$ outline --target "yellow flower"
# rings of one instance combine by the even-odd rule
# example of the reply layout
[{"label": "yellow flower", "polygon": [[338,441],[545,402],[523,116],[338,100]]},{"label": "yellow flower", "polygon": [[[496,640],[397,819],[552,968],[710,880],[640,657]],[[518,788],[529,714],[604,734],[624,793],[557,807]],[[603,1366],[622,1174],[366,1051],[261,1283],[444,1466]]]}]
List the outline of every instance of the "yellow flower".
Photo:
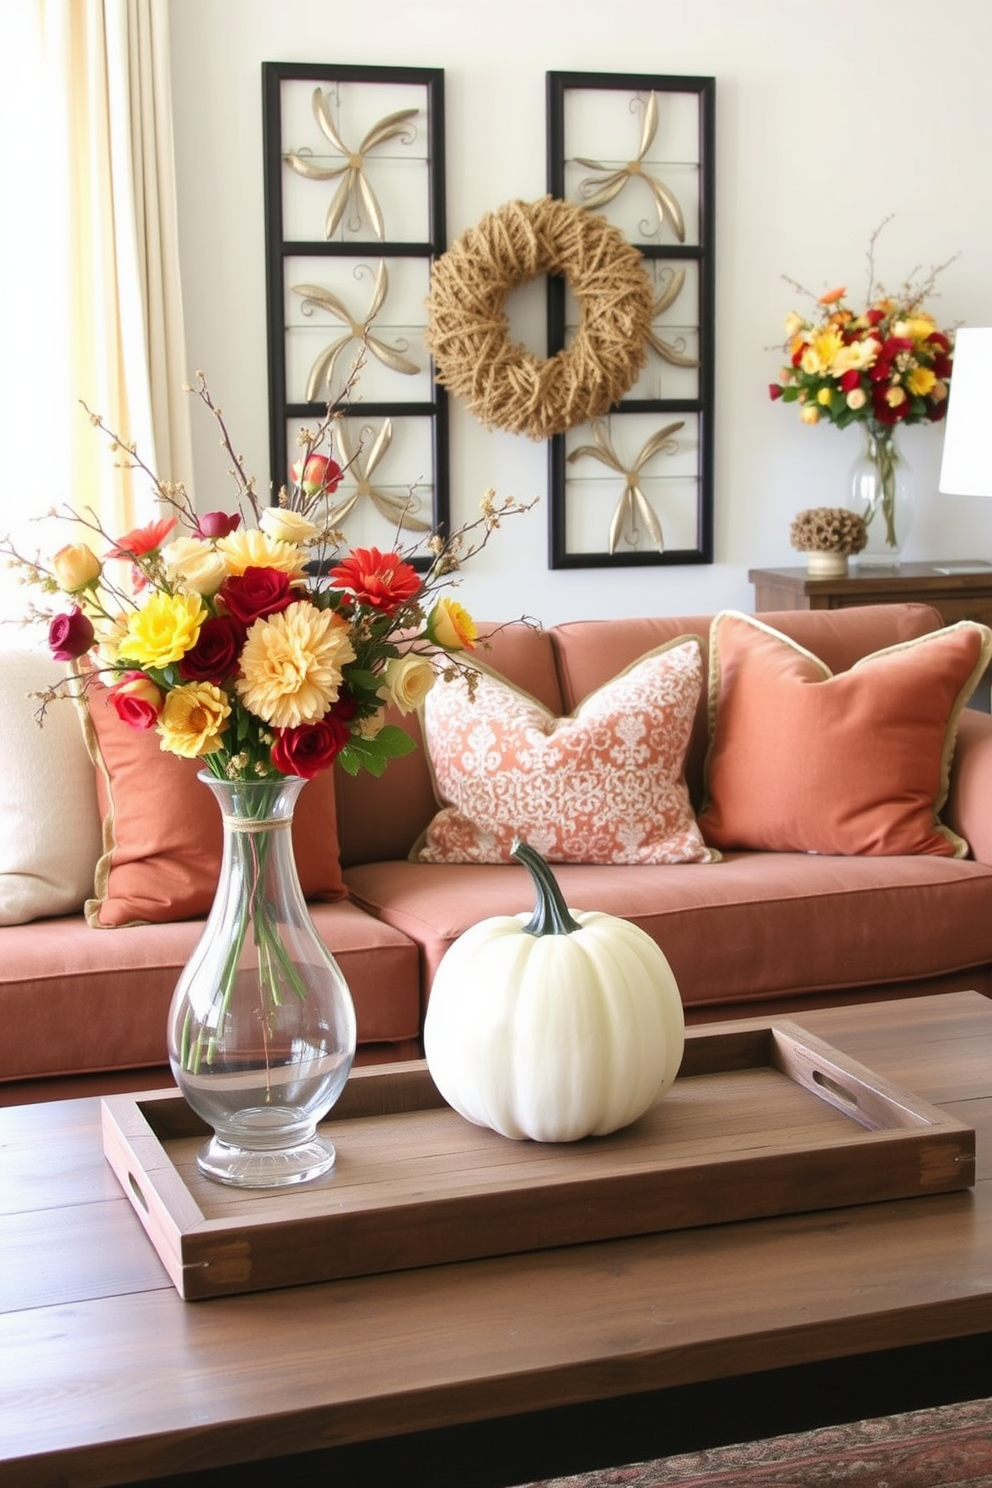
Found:
[{"label": "yellow flower", "polygon": [[867,339],[846,344],[840,347],[831,364],[831,371],[838,376],[849,370],[861,370],[874,364],[880,349],[880,343],[872,337]]},{"label": "yellow flower", "polygon": [[888,388],[885,392],[885,400],[889,407],[896,408],[906,401],[906,394],[903,387],[897,385]]},{"label": "yellow flower", "polygon": [[469,613],[458,603],[450,598],[443,598],[435,605],[428,618],[426,627],[428,635],[435,644],[450,652],[473,648],[477,635],[477,628]]},{"label": "yellow flower", "polygon": [[216,548],[223,555],[230,575],[241,575],[248,567],[269,567],[288,574],[292,578],[303,577],[307,554],[294,544],[268,535],[256,528],[235,532],[217,541]]},{"label": "yellow flower", "polygon": [[819,389],[817,396],[817,402],[823,406],[829,406],[831,401],[832,393],[830,388],[825,386]]},{"label": "yellow flower", "polygon": [[815,333],[802,357],[803,370],[811,374],[826,372],[831,366],[843,344],[840,334],[835,330],[830,329]]},{"label": "yellow flower", "polygon": [[937,381],[936,374],[929,368],[917,366],[910,371],[906,378],[906,385],[912,394],[918,396],[926,396],[934,387]]},{"label": "yellow flower", "polygon": [[846,397],[846,403],[848,407],[854,411],[859,410],[864,407],[867,401],[867,396],[863,389],[858,387],[851,390]]},{"label": "yellow flower", "polygon": [[802,422],[808,425],[816,425],[820,420],[820,413],[818,407],[814,404],[805,404],[800,411],[800,418]]},{"label": "yellow flower", "polygon": [[65,593],[74,594],[92,584],[101,574],[103,568],[99,559],[86,543],[63,546],[52,558],[52,567],[59,586]]},{"label": "yellow flower", "polygon": [[916,343],[923,342],[931,335],[935,328],[935,320],[921,311],[914,315],[894,323],[893,332],[896,336],[910,338]]},{"label": "yellow flower", "polygon": [[164,667],[177,661],[196,644],[201,626],[208,614],[198,594],[172,595],[159,592],[152,594],[141,608],[131,613],[126,632],[119,645],[119,654],[141,666]]},{"label": "yellow flower", "polygon": [[797,336],[804,323],[802,319],[797,313],[793,311],[786,317],[785,326],[785,335],[790,340]]},{"label": "yellow flower", "polygon": [[199,758],[221,748],[231,708],[225,693],[212,683],[200,682],[179,686],[168,693],[156,726],[163,750],[188,758]]},{"label": "yellow flower", "polygon": [[277,728],[293,727],[321,718],[338,695],[344,665],[356,659],[345,622],[331,610],[319,610],[307,602],[295,602],[285,610],[259,620],[251,626],[241,655],[242,675],[236,685],[240,699],[253,714]]}]

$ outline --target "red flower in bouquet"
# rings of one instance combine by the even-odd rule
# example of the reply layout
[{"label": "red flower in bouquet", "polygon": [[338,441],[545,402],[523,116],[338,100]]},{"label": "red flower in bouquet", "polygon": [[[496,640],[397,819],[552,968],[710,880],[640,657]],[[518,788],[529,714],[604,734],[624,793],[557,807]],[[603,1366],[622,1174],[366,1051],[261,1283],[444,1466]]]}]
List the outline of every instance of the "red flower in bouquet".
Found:
[{"label": "red flower in bouquet", "polygon": [[359,605],[368,605],[387,614],[393,614],[416,595],[421,585],[421,580],[415,569],[394,552],[385,555],[374,547],[355,549],[331,571],[330,578],[337,587],[351,594]]},{"label": "red flower in bouquet", "polygon": [[[945,417],[952,366],[952,333],[939,330],[933,316],[922,307],[943,264],[918,286],[907,282],[896,296],[875,287],[872,266],[866,305],[860,310],[846,304],[847,289],[839,286],[815,298],[817,312],[808,318],[792,311],[786,319],[785,361],[776,382],[769,385],[770,398],[799,405],[801,421],[812,425],[825,420],[842,429],[857,421],[887,427],[939,421]],[[873,248],[878,229],[872,238],[868,264],[873,265]]]},{"label": "red flower in bouquet", "polygon": [[[429,535],[409,555],[361,547],[339,558],[325,498],[341,478],[341,467],[310,449],[294,468],[299,478],[270,506],[261,506],[201,378],[199,396],[218,420],[238,485],[240,512],[197,515],[181,484],[161,482],[130,445],[90,417],[150,480],[158,500],[174,512],[115,538],[68,507],[62,515],[101,537],[106,555],[102,561],[87,543],[60,549],[47,569],[0,544],[49,593],[70,597],[70,611],[48,617],[51,654],[76,665],[85,697],[100,684],[124,725],[157,732],[162,750],[202,761],[223,780],[267,780],[286,774],[310,778],[338,759],[345,771],[381,773],[388,761],[415,747],[406,731],[385,719],[389,707],[409,713],[435,682],[433,657],[452,657],[475,644],[475,626],[467,612],[437,591],[452,584],[460,565],[486,544],[504,516],[529,507],[485,493],[479,517],[449,536]],[[44,701],[78,686],[68,679],[50,689]],[[128,561],[131,575],[117,578],[109,560]],[[338,415],[330,411],[321,438]]]}]

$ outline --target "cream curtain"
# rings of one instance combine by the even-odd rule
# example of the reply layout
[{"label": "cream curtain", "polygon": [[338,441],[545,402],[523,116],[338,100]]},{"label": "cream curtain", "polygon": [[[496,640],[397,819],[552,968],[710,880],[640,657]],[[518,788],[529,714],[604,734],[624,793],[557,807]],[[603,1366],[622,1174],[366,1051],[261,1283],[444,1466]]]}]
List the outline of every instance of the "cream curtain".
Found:
[{"label": "cream curtain", "polygon": [[3,436],[8,458],[8,497],[0,506],[0,535],[8,531],[32,552],[71,538],[66,532],[29,528],[27,518],[63,504],[95,510],[104,529],[115,536],[158,513],[153,490],[145,477],[123,475],[80,407],[80,399],[123,437],[135,442],[140,455],[163,479],[190,480],[192,462],[178,249],[173,163],[167,0],[4,0],[0,7],[0,135],[6,200],[2,286],[4,358]]},{"label": "cream curtain", "polygon": [[[47,56],[58,61],[66,81],[70,208],[72,363],[78,394],[116,430],[135,443],[142,458],[165,479],[179,480],[190,474],[191,456],[187,395],[181,389],[186,378],[173,167],[166,0],[40,0]],[[77,419],[73,466],[84,490],[97,493],[101,520],[113,530],[124,530],[154,513],[154,498],[145,478],[128,479],[109,469],[105,442],[95,438],[84,420]]]}]

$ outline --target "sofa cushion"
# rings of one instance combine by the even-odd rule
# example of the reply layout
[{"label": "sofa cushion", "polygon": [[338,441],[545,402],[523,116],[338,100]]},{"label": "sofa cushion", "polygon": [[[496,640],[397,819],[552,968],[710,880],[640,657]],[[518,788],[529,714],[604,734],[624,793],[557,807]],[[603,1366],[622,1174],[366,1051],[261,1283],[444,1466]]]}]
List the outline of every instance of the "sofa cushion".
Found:
[{"label": "sofa cushion", "polygon": [[[713,614],[688,617],[658,616],[569,621],[548,632],[554,647],[563,698],[561,712],[567,712],[638,657],[684,633],[701,634],[704,639],[704,667],[707,663],[710,626]],[[777,611],[764,614],[761,619],[802,645],[814,651],[833,672],[841,672],[869,653],[938,630],[944,621],[934,607],[918,603],[853,606],[839,610]],[[686,776],[692,801],[698,806],[702,803],[705,754],[709,743],[706,695],[701,700],[686,761]],[[497,663],[500,669],[522,686],[535,690],[507,666]]]},{"label": "sofa cushion", "polygon": [[[139,1068],[167,1064],[166,1030],[168,1010],[176,983],[203,930],[203,920],[136,926],[124,935],[96,935],[81,916],[11,928],[4,941],[4,970],[0,985],[0,1081]],[[310,906],[315,927],[341,968],[355,1003],[360,1051],[376,1047],[384,1060],[416,1055],[420,1015],[420,975],[417,949],[404,935],[344,900]]]},{"label": "sofa cushion", "polygon": [[423,863],[493,863],[509,861],[513,838],[520,836],[551,862],[640,863],[710,862],[715,856],[704,844],[692,812],[683,775],[684,758],[703,682],[700,639],[684,636],[636,662],[585,700],[573,714],[562,719],[497,673],[480,668],[434,687],[424,705],[425,736],[441,808],[410,855]]},{"label": "sofa cushion", "polygon": [[821,659],[754,616],[728,611],[715,616],[710,635],[710,745],[706,766],[706,801],[699,820],[706,840],[717,848],[836,854],[965,856],[968,844],[938,820],[945,799],[958,717],[990,660],[992,631],[969,620],[868,656],[835,675]]},{"label": "sofa cushion", "polygon": [[[86,916],[92,927],[113,928],[142,923],[161,923],[202,917],[209,912],[218,880],[222,848],[221,814],[210,792],[196,777],[204,764],[160,749],[157,732],[136,730],[121,722],[100,684],[90,683],[85,721],[86,738],[97,770],[97,797],[103,820],[103,851],[96,869],[93,897],[86,903]],[[292,831],[301,886],[306,898],[332,901],[344,896],[337,846],[334,783],[329,770],[305,784],[297,804]]]},{"label": "sofa cushion", "polygon": [[0,653],[0,749],[4,763],[0,779],[0,815],[4,824],[0,840],[0,925],[12,925],[80,910],[92,887],[101,844],[93,765],[89,759],[74,704],[62,698],[47,707],[41,728],[36,715],[40,700],[31,696],[65,680],[66,668],[41,652],[11,650]]},{"label": "sofa cushion", "polygon": [[[688,1015],[694,1018],[733,1017],[852,999],[864,989],[901,991],[988,987],[988,966],[992,959],[992,917],[988,912],[992,866],[929,855],[906,857],[836,857],[805,854],[731,853],[711,872],[690,865],[630,866],[560,865],[554,872],[567,904],[575,910],[596,910],[628,918],[654,938],[670,962]],[[535,895],[527,872],[514,864],[454,866],[393,862],[352,867],[345,874],[352,900],[421,944],[424,986],[428,992],[441,957],[455,938],[484,917],[532,912]]]}]

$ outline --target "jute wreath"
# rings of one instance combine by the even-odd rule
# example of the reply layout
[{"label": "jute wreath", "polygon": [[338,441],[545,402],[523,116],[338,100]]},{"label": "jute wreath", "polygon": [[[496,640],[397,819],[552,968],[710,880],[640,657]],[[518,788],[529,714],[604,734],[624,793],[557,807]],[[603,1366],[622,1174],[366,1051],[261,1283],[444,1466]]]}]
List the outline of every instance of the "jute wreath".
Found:
[{"label": "jute wreath", "polygon": [[[483,216],[476,227],[468,229],[434,265],[428,299],[427,344],[434,357],[437,380],[460,398],[485,425],[542,440],[606,413],[632,386],[647,357],[647,337],[653,317],[654,293],[639,252],[606,219],[572,203],[546,196],[533,203],[511,201]],[[505,303],[510,291],[542,273],[563,274],[577,299],[582,314],[576,335],[567,348],[543,360],[510,339]]]}]

